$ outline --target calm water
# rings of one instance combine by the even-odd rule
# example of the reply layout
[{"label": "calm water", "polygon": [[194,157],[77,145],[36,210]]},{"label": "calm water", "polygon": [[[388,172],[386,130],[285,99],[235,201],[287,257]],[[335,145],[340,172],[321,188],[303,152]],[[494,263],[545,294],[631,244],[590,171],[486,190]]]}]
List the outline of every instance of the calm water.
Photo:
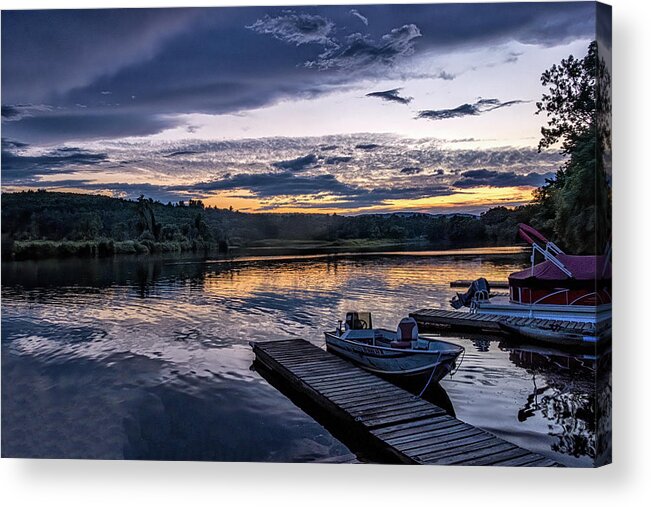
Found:
[{"label": "calm water", "polygon": [[[140,259],[76,260],[2,263],[2,450],[3,456],[256,461],[312,461],[349,452],[346,446],[263,379],[253,368],[249,341],[301,337],[323,346],[323,330],[332,328],[348,309],[371,309],[376,326],[394,327],[402,316],[421,307],[446,307],[454,292],[448,281],[475,278],[503,279],[526,262],[522,255],[509,254],[509,250],[476,250],[468,252],[368,255],[255,258],[211,261],[187,259]],[[458,418],[491,431],[511,441],[572,466],[590,466],[595,453],[594,360],[546,349],[528,348],[482,337],[446,336],[447,340],[466,346],[466,355],[458,374],[441,382]]]}]

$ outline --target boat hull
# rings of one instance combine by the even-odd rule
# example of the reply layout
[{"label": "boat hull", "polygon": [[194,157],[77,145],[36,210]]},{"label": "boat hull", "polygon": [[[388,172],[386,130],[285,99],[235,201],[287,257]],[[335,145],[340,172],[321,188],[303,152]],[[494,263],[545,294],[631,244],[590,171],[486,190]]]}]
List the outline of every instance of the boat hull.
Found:
[{"label": "boat hull", "polygon": [[515,317],[534,318],[548,320],[556,320],[572,322],[583,322],[595,324],[605,322],[612,318],[612,304],[604,304],[596,306],[580,305],[523,304],[495,301],[486,302],[482,301],[476,303],[475,308],[471,312],[481,315],[496,315],[506,317]]},{"label": "boat hull", "polygon": [[353,342],[340,338],[334,333],[325,333],[327,349],[332,352],[354,363],[367,371],[389,378],[415,379],[423,377],[436,383],[455,369],[457,357],[463,352],[463,347],[445,343],[447,347],[437,350],[392,349],[387,347],[379,347]]},{"label": "boat hull", "polygon": [[499,325],[502,330],[510,334],[518,336],[541,343],[565,346],[570,347],[594,347],[601,341],[606,339],[609,335],[605,329],[603,334],[595,332],[591,333],[579,332],[573,332],[561,329],[557,330],[543,329],[533,326],[518,325],[500,321]]}]

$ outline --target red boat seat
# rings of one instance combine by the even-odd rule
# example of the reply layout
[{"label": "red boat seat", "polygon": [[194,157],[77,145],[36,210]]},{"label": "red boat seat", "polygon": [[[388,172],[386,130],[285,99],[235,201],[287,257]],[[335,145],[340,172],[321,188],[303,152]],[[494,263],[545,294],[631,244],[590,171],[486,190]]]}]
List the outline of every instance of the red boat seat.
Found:
[{"label": "red boat seat", "polygon": [[412,317],[408,317],[402,319],[398,325],[397,334],[397,342],[405,341],[409,342],[418,338],[418,329],[417,322]]},{"label": "red boat seat", "polygon": [[415,319],[408,317],[402,319],[398,325],[397,332],[397,340],[391,342],[391,348],[407,349],[412,347],[412,340],[416,340],[418,337],[418,327]]}]

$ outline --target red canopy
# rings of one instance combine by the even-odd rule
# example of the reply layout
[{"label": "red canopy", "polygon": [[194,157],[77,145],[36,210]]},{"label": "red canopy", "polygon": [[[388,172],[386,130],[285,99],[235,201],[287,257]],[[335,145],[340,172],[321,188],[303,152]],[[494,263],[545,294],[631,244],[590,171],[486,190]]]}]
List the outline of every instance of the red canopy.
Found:
[{"label": "red canopy", "polygon": [[560,286],[581,285],[592,282],[601,284],[611,282],[611,263],[603,256],[582,256],[559,254],[556,258],[574,275],[570,278],[560,269],[550,261],[544,261],[530,268],[509,275],[509,284],[516,286],[549,285],[558,283]]}]

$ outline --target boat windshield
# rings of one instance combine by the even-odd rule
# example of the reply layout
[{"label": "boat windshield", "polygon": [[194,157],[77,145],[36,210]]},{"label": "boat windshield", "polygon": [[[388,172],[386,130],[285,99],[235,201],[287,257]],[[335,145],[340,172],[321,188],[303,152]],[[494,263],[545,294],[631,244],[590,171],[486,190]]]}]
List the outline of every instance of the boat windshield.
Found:
[{"label": "boat windshield", "polygon": [[372,329],[372,320],[370,312],[348,312],[346,315],[346,325],[347,329],[357,330],[364,329]]}]

